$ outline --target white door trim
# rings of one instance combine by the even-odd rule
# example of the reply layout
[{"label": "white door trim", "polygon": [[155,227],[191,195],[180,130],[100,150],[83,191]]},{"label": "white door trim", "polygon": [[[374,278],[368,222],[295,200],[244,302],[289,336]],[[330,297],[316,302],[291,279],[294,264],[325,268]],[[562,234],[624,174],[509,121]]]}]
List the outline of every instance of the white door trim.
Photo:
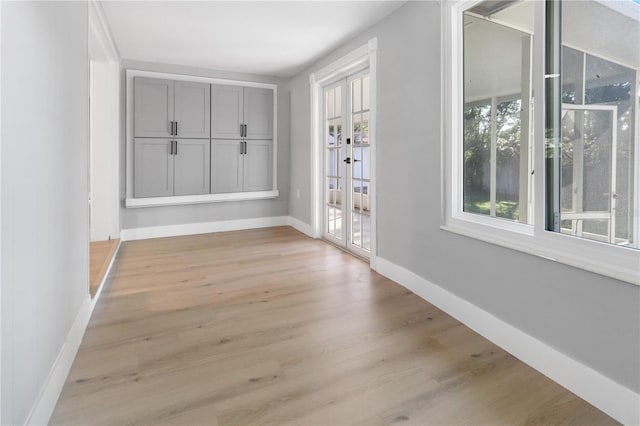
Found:
[{"label": "white door trim", "polygon": [[367,43],[335,61],[313,73],[309,75],[311,107],[310,127],[312,144],[311,167],[312,175],[310,192],[311,196],[311,225],[314,237],[321,238],[323,231],[323,176],[324,168],[322,163],[323,155],[322,132],[322,100],[323,86],[342,75],[347,76],[351,72],[365,67],[369,67],[370,89],[370,112],[371,174],[370,192],[371,214],[371,239],[370,268],[376,269],[377,246],[376,217],[377,213],[376,192],[376,181],[377,111],[376,98],[377,38],[372,38]]},{"label": "white door trim", "polygon": [[90,129],[90,139],[94,153],[102,160],[97,164],[89,158],[91,182],[92,205],[90,221],[91,225],[90,234],[92,240],[106,240],[109,236],[116,239],[120,231],[119,167],[120,157],[120,57],[101,7],[97,1],[91,0],[88,4],[88,16],[89,58],[92,63],[92,71],[90,92],[91,100],[91,114],[100,118],[99,129]]}]

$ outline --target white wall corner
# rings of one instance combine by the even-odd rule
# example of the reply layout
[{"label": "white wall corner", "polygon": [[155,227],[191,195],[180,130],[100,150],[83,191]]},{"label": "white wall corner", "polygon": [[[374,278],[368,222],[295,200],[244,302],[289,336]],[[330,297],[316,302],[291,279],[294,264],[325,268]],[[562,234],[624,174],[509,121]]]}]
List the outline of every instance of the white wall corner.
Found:
[{"label": "white wall corner", "polygon": [[419,276],[413,272],[382,258],[378,257],[376,261],[378,273],[396,282],[453,317],[492,342],[610,416],[624,424],[633,425],[640,425],[640,394],[614,381],[600,373],[509,324],[478,307]]},{"label": "white wall corner", "polygon": [[90,297],[88,293],[85,298],[57,357],[26,420],[25,425],[47,425],[57,403],[79,348],[90,318],[91,308]]},{"label": "white wall corner", "polygon": [[285,226],[289,225],[289,216],[276,216],[269,217],[234,220],[196,223],[125,229],[121,230],[120,237],[122,241],[126,241],[156,238],[191,235],[251,229],[255,229],[268,227]]},{"label": "white wall corner", "polygon": [[288,219],[289,220],[288,225],[299,231],[312,238],[319,238],[314,235],[312,226],[292,216],[289,216]]}]

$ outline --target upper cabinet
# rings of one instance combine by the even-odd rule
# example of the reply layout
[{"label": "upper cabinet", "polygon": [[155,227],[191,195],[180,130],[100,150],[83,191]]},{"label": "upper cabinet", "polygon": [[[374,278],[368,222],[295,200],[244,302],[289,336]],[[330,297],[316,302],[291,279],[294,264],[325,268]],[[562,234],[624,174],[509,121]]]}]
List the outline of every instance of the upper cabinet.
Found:
[{"label": "upper cabinet", "polygon": [[134,119],[135,137],[149,137],[154,138],[171,137],[173,128],[172,124],[174,121],[174,80],[169,80],[152,78],[136,77],[134,87]]},{"label": "upper cabinet", "polygon": [[243,114],[243,87],[237,86],[212,84],[212,109],[211,113],[212,127],[212,133],[211,137],[215,139],[240,139],[242,136]]},{"label": "upper cabinet", "polygon": [[134,137],[169,138],[173,137],[188,138],[210,138],[210,84],[185,81],[178,81],[152,78],[136,77],[134,84]]},{"label": "upper cabinet", "polygon": [[273,138],[273,91],[269,89],[257,88],[244,88],[244,109],[245,139],[252,139],[268,140]]},{"label": "upper cabinet", "polygon": [[269,140],[273,138],[273,90],[269,89],[223,85],[213,84],[212,89],[212,139],[230,139]]},{"label": "upper cabinet", "polygon": [[175,81],[174,85],[175,103],[174,101],[175,113],[174,136],[182,138],[193,138],[198,139],[210,137],[210,84],[184,81]]}]

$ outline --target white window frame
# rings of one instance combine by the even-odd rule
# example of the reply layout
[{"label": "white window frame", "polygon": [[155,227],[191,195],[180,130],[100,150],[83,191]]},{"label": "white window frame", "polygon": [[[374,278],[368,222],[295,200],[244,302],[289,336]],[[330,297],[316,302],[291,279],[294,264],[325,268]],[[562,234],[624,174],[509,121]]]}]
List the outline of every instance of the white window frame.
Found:
[{"label": "white window frame", "polygon": [[[277,185],[277,120],[278,88],[276,84],[242,81],[179,74],[127,69],[126,74],[126,145],[125,149],[126,177],[126,192],[125,207],[132,208],[150,207],[170,205],[199,204],[217,202],[267,199],[273,199],[279,196],[279,191]],[[206,83],[210,84],[229,85],[248,87],[264,88],[273,90],[273,162],[272,191],[263,191],[177,196],[135,198],[133,181],[134,171],[133,156],[134,134],[133,81],[135,77],[146,77]]]},{"label": "white window frame", "polygon": [[[441,98],[443,107],[442,134],[442,224],[441,229],[484,241],[634,284],[640,286],[640,250],[622,247],[545,230],[544,121],[544,2],[535,2],[535,16],[533,50],[533,90],[537,95],[534,100],[532,151],[534,173],[531,196],[533,207],[529,225],[503,219],[462,212],[462,131],[463,85],[462,70],[463,56],[462,33],[462,12],[477,4],[481,0],[451,0],[442,4],[442,23],[443,33],[441,54],[442,80]],[[634,173],[637,182],[640,175],[637,147]],[[636,144],[639,144],[637,129],[640,125],[636,120]],[[638,215],[638,202],[636,198],[634,215]],[[636,113],[640,106],[636,103]]]}]

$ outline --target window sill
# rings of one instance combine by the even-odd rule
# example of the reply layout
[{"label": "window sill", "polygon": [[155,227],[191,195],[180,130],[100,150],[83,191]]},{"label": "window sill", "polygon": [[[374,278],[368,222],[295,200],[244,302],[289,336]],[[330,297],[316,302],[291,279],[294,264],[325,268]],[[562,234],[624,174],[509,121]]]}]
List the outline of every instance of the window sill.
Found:
[{"label": "window sill", "polygon": [[462,235],[521,252],[612,278],[632,284],[640,286],[640,250],[607,244],[562,234],[544,231],[539,235],[519,233],[493,226],[482,225],[461,220],[450,219],[447,224],[441,226],[442,230]]},{"label": "window sill", "polygon": [[127,198],[125,201],[125,208],[137,208],[179,205],[199,204],[208,203],[234,201],[259,200],[266,199],[273,199],[279,196],[279,190],[274,190],[270,191],[261,191],[233,193],[211,194],[180,196],[160,197],[138,198]]}]

